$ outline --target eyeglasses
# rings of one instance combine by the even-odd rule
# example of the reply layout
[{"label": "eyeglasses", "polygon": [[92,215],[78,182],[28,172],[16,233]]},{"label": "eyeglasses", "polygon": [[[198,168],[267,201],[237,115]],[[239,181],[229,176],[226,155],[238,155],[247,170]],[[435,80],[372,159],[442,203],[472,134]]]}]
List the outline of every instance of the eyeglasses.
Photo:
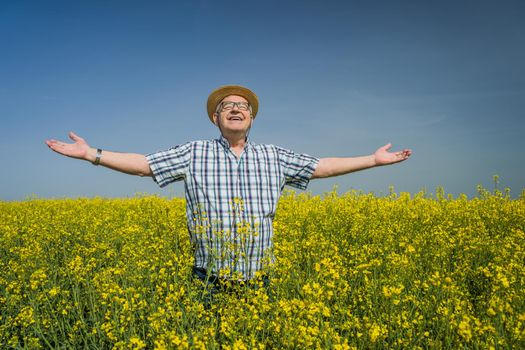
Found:
[{"label": "eyeglasses", "polygon": [[248,111],[250,106],[249,103],[245,102],[233,102],[227,101],[229,102],[223,102],[220,104],[221,108],[221,110],[231,110],[235,107],[233,106],[237,106],[238,109],[242,111]]}]

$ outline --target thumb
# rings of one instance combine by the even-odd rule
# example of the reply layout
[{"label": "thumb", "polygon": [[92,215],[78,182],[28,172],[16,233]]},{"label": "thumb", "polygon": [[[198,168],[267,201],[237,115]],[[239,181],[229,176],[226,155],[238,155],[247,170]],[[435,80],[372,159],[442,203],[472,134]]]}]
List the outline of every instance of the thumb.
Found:
[{"label": "thumb", "polygon": [[85,140],[74,133],[75,132],[70,131],[69,134],[70,139],[76,142],[82,142]]},{"label": "thumb", "polygon": [[392,145],[393,144],[389,143],[384,146],[383,147],[384,150],[388,151],[392,146]]}]

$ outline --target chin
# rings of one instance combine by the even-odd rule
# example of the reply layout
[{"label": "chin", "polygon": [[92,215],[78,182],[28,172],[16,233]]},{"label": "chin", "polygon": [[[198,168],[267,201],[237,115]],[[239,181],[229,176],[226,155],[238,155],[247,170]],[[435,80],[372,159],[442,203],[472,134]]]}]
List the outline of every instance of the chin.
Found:
[{"label": "chin", "polygon": [[233,126],[229,128],[230,130],[235,131],[245,131],[247,130],[246,127],[242,126]]}]

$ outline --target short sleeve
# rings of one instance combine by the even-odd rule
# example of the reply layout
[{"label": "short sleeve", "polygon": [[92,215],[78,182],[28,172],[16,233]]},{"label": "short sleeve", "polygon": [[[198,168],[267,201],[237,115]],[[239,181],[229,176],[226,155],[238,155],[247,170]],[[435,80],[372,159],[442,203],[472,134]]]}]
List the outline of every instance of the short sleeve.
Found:
[{"label": "short sleeve", "polygon": [[280,165],[285,177],[285,184],[302,190],[306,189],[313,174],[319,162],[319,159],[306,154],[298,154],[292,151],[277,147],[276,147],[278,154]]},{"label": "short sleeve", "polygon": [[147,155],[146,157],[153,175],[153,179],[160,187],[164,187],[173,182],[183,180],[186,178],[190,164],[192,144],[190,142],[185,144],[179,145],[164,151],[161,151]]}]

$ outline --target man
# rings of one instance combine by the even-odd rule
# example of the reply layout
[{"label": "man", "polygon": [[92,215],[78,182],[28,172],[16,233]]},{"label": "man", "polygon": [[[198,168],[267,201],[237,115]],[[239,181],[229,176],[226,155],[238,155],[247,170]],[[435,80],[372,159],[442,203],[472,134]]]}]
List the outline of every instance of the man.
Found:
[{"label": "man", "polygon": [[393,153],[389,152],[390,144],[381,147],[373,155],[350,158],[317,158],[304,154],[300,154],[272,145],[257,145],[249,141],[248,134],[257,115],[259,103],[258,98],[252,91],[242,86],[229,85],[220,87],[211,93],[207,102],[207,110],[210,120],[219,128],[221,136],[216,140],[187,142],[167,150],[147,155],[111,152],[90,147],[85,140],[71,132],[69,136],[75,143],[69,144],[54,140],[45,141],[50,149],[63,155],[84,160],[132,175],[151,176],[157,184],[163,187],[174,181],[184,180],[187,205],[187,217],[189,233],[194,247],[195,264],[194,271],[197,276],[241,280],[253,279],[256,272],[263,269],[265,261],[272,260],[271,253],[273,229],[272,224],[279,198],[286,184],[301,189],[306,189],[310,179],[336,176],[377,166],[397,163],[406,160],[412,152],[408,149]]}]

